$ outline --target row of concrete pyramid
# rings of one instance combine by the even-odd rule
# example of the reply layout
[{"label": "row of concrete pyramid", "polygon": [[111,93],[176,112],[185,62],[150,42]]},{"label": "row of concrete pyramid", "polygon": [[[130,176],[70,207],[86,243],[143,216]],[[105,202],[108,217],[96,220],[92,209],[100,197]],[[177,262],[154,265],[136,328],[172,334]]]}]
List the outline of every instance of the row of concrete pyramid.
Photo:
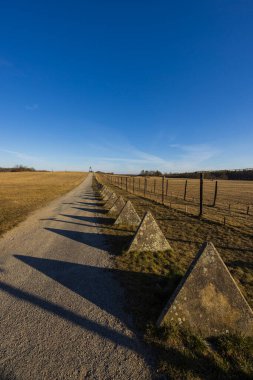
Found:
[{"label": "row of concrete pyramid", "polygon": [[[235,332],[248,336],[253,336],[253,312],[213,244],[211,243],[204,243],[175,291],[172,295],[157,321],[158,326],[170,324],[185,326],[190,327],[192,331],[206,337]],[[150,212],[147,212],[141,220],[130,201],[125,202],[123,198],[110,191],[106,186],[101,187],[101,195],[106,202],[104,206],[108,209],[109,214],[116,217],[115,224],[136,227],[137,229],[128,249],[128,251],[147,252],[168,251],[172,248]]]},{"label": "row of concrete pyramid", "polygon": [[133,204],[129,201],[125,202],[122,196],[116,197],[118,196],[114,193],[109,194],[107,190],[101,194],[106,200],[104,207],[108,209],[108,215],[117,217],[116,218],[114,225],[129,226],[127,227],[138,228],[129,246],[128,251],[162,251],[171,250],[171,247],[169,243],[150,212],[147,212],[141,221],[139,216],[134,208]]}]

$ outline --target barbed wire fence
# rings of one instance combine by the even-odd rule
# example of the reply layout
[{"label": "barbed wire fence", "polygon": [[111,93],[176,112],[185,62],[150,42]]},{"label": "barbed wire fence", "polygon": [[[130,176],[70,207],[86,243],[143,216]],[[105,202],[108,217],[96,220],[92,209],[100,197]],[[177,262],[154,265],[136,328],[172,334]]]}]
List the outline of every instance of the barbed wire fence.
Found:
[{"label": "barbed wire fence", "polygon": [[192,215],[196,217],[200,217],[226,225],[242,229],[247,232],[252,233],[253,227],[253,181],[215,180],[204,179],[204,175],[200,174],[200,179],[183,179],[163,177],[133,176],[135,175],[115,175],[103,174],[105,181],[110,184],[135,195],[155,201],[166,206]]}]

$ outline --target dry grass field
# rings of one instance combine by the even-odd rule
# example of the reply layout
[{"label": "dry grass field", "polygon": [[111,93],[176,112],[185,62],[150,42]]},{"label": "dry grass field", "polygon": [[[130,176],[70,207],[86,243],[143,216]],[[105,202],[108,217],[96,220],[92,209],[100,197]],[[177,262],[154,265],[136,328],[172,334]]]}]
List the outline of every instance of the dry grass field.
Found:
[{"label": "dry grass field", "polygon": [[[249,232],[253,231],[253,181],[244,181],[218,180],[218,186],[217,197],[215,207],[213,205],[215,186],[215,180],[204,180],[204,212],[203,217],[216,222],[229,225],[242,231]],[[184,200],[184,195],[186,179],[182,179],[166,178],[164,184],[164,203],[175,209],[194,215],[198,215],[199,209],[199,179],[187,179],[187,188],[186,197]],[[162,194],[162,177],[147,177],[147,185],[145,197],[161,202]],[[128,191],[133,192],[138,195],[144,196],[144,177],[138,177],[128,176]],[[121,180],[120,176],[114,176],[114,184],[121,186]],[[126,177],[123,177],[122,184],[124,190],[126,187]]]},{"label": "dry grass field", "polygon": [[212,241],[222,257],[249,304],[253,307],[253,268],[252,264],[253,244],[252,231],[243,230],[215,222],[207,218],[199,218],[189,213],[182,212],[175,208],[166,207],[142,196],[128,192],[110,184],[107,176],[97,176],[101,182],[105,183],[125,199],[130,199],[141,218],[147,210],[151,211],[172,247],[172,252],[161,253],[153,252],[142,254],[133,252],[129,253],[125,248],[133,235],[132,231],[111,225],[103,227],[108,236],[113,236],[108,238],[115,254],[115,264],[120,273],[119,278],[126,291],[127,299],[127,307],[132,313],[146,340],[158,351],[158,370],[168,375],[172,379],[251,379],[253,375],[253,364],[251,359],[253,352],[253,340],[233,335],[223,336],[207,341],[185,330],[155,329],[154,324],[169,297],[182,277],[204,241]]},{"label": "dry grass field", "polygon": [[14,172],[8,173],[0,172],[0,235],[16,225],[21,221],[24,220],[29,213],[43,206],[52,200],[71,190],[83,181],[87,174],[82,172]]}]

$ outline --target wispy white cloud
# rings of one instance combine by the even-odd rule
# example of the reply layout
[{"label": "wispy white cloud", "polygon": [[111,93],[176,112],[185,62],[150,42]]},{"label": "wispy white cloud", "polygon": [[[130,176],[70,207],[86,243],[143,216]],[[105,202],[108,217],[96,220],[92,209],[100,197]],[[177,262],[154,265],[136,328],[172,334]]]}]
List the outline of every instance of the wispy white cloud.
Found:
[{"label": "wispy white cloud", "polygon": [[170,144],[165,154],[154,154],[147,151],[141,150],[134,146],[129,144],[114,144],[111,142],[106,146],[102,146],[92,143],[92,147],[87,144],[85,155],[69,155],[65,152],[59,152],[52,155],[47,155],[46,161],[43,157],[38,157],[22,152],[5,149],[0,149],[0,152],[7,153],[15,165],[17,158],[19,163],[46,169],[63,170],[88,170],[90,164],[94,170],[110,171],[118,173],[139,173],[142,169],[147,170],[159,170],[163,172],[177,172],[212,169],[214,160],[219,159],[221,152],[209,145],[190,145]]},{"label": "wispy white cloud", "polygon": [[190,145],[182,144],[170,144],[169,146],[170,148],[174,148],[182,151],[194,153],[202,152],[206,152],[214,149],[209,146],[210,145],[204,144],[188,144]]},{"label": "wispy white cloud", "polygon": [[143,169],[150,170],[157,169],[163,171],[163,172],[188,171],[198,170],[211,168],[211,163],[209,162],[213,157],[217,157],[220,153],[217,149],[207,145],[187,145],[171,144],[169,147],[168,157],[164,157],[140,150],[133,146],[126,146],[120,150],[120,154],[117,146],[114,150],[115,156],[107,156],[105,155],[101,156],[85,157],[86,160],[93,162],[96,167],[96,170],[102,170],[120,172],[128,172],[137,173]]},{"label": "wispy white cloud", "polygon": [[205,144],[191,144],[187,145],[181,144],[170,144],[169,146],[172,150],[172,154],[174,153],[177,158],[177,162],[184,167],[194,170],[196,170],[206,163],[211,159],[221,154],[221,151],[215,147]]},{"label": "wispy white cloud", "polygon": [[31,111],[37,110],[39,108],[38,104],[33,104],[31,105],[27,105],[25,106],[26,110]]},{"label": "wispy white cloud", "polygon": [[17,158],[24,160],[27,160],[30,161],[32,160],[37,161],[41,159],[38,157],[33,156],[25,153],[14,151],[6,149],[0,149],[0,152],[6,153],[14,156]]}]

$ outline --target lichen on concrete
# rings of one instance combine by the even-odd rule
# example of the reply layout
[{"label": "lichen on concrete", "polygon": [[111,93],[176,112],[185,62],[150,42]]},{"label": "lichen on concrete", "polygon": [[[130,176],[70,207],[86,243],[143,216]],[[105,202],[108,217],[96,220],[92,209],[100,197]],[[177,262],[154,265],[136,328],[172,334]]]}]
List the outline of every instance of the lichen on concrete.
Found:
[{"label": "lichen on concrete", "polygon": [[114,224],[117,225],[121,225],[125,226],[134,227],[138,226],[140,224],[141,220],[134,207],[131,201],[129,200],[128,200],[120,213],[117,218]]},{"label": "lichen on concrete", "polygon": [[157,322],[158,326],[169,324],[185,325],[191,328],[194,332],[206,337],[229,333],[239,333],[249,336],[253,336],[253,313],[251,309],[231,275],[216,249],[212,243],[205,243],[199,251],[175,292],[169,300]]},{"label": "lichen on concrete", "polygon": [[113,205],[110,209],[109,212],[110,215],[113,215],[118,216],[122,210],[126,203],[122,196],[120,196]]},{"label": "lichen on concrete", "polygon": [[112,193],[107,187],[104,187],[103,192],[102,190],[101,194],[104,200],[108,200],[110,196]]},{"label": "lichen on concrete", "polygon": [[140,252],[164,251],[171,250],[171,247],[157,223],[151,213],[148,211],[144,216],[139,227],[136,232],[130,245],[128,251],[142,251]]},{"label": "lichen on concrete", "polygon": [[117,196],[114,192],[112,192],[105,204],[104,207],[108,209],[110,209],[116,201],[118,197]]}]

